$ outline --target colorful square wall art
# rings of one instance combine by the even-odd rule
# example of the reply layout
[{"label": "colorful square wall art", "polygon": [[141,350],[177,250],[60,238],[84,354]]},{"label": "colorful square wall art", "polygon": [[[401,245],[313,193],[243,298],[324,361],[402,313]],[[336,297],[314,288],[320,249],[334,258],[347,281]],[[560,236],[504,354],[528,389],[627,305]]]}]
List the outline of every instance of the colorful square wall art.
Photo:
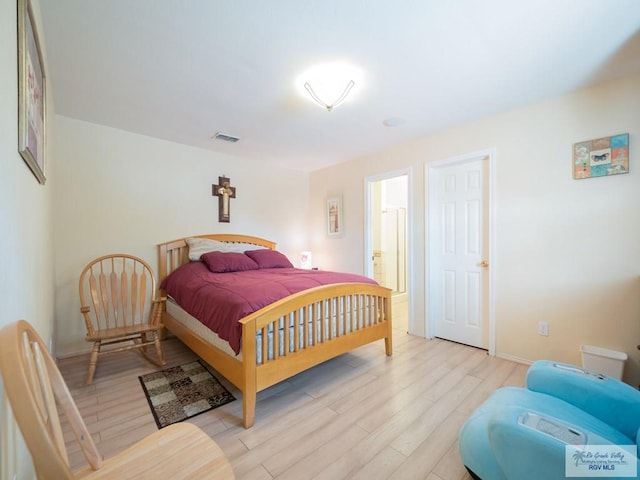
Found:
[{"label": "colorful square wall art", "polygon": [[620,134],[609,137],[605,137],[577,143],[573,144],[573,173],[574,179],[580,179],[628,173],[629,169],[629,134]]}]

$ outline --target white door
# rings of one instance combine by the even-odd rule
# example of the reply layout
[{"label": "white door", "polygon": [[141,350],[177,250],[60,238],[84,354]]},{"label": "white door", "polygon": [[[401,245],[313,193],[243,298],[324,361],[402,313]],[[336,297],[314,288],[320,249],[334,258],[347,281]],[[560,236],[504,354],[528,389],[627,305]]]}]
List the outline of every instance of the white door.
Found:
[{"label": "white door", "polygon": [[488,257],[488,215],[489,209],[487,181],[489,157],[481,157],[462,162],[429,169],[429,277],[428,296],[432,318],[431,325],[434,329],[434,336],[482,348],[488,348],[488,310],[489,306]]}]

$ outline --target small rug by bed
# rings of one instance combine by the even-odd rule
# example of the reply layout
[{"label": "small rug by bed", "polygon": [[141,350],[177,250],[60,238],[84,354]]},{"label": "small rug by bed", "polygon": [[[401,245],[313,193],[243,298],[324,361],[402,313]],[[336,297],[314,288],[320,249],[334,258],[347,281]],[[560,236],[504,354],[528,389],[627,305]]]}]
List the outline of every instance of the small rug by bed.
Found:
[{"label": "small rug by bed", "polygon": [[159,429],[216,408],[236,399],[206,368],[199,360],[190,363],[139,376],[140,381],[156,422]]}]

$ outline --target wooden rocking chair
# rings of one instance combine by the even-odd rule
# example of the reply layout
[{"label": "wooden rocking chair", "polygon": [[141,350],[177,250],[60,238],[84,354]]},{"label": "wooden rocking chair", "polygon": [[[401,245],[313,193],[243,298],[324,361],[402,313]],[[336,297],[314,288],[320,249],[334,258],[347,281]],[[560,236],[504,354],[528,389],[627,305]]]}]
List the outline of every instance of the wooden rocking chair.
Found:
[{"label": "wooden rocking chair", "polygon": [[[155,432],[112,458],[104,460],[99,453],[73,400],[61,374],[41,338],[28,322],[21,320],[0,329],[0,369],[6,394],[26,444],[31,454],[38,479],[85,479],[90,480],[105,479],[130,480],[143,478],[164,479],[234,479],[234,473],[226,457],[218,445],[197,426],[186,422],[174,424]],[[59,412],[64,414],[89,465],[76,473],[71,471],[61,428]]]},{"label": "wooden rocking chair", "polygon": [[[164,298],[156,298],[156,280],[151,267],[143,260],[134,256],[125,254],[110,254],[98,258],[87,264],[80,275],[79,288],[81,307],[87,330],[86,340],[94,343],[85,384],[92,384],[99,355],[134,349],[138,349],[149,361],[159,366],[165,365],[162,355],[160,336],[163,326],[161,320]],[[149,345],[155,345],[156,358],[151,357],[146,353]],[[103,345],[122,344],[118,347],[102,350]]]}]

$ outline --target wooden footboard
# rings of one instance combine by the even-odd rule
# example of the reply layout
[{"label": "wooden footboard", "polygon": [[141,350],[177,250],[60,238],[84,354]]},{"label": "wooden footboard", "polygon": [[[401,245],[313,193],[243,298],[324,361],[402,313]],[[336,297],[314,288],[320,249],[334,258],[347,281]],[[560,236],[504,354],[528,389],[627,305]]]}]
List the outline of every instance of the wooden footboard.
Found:
[{"label": "wooden footboard", "polygon": [[386,355],[392,355],[392,331],[390,290],[376,285],[353,283],[344,283],[318,287],[295,294],[268,306],[241,320],[243,326],[242,341],[244,387],[243,392],[243,424],[247,428],[254,424],[256,393],[283,380],[334,357],[379,339],[384,339]]},{"label": "wooden footboard", "polygon": [[[164,325],[198,355],[228,380],[241,390],[243,398],[243,427],[248,428],[254,424],[257,392],[332,358],[377,340],[384,340],[386,355],[392,355],[391,289],[367,283],[342,283],[323,286],[303,291],[280,300],[240,320],[242,327],[241,359],[230,356],[192,332],[165,311],[163,317]],[[161,281],[174,269],[187,261],[186,245],[183,239],[159,245],[159,277]],[[245,242],[275,248],[275,243],[253,237],[225,235],[223,240],[218,235],[208,235],[203,237],[226,241]]]}]

